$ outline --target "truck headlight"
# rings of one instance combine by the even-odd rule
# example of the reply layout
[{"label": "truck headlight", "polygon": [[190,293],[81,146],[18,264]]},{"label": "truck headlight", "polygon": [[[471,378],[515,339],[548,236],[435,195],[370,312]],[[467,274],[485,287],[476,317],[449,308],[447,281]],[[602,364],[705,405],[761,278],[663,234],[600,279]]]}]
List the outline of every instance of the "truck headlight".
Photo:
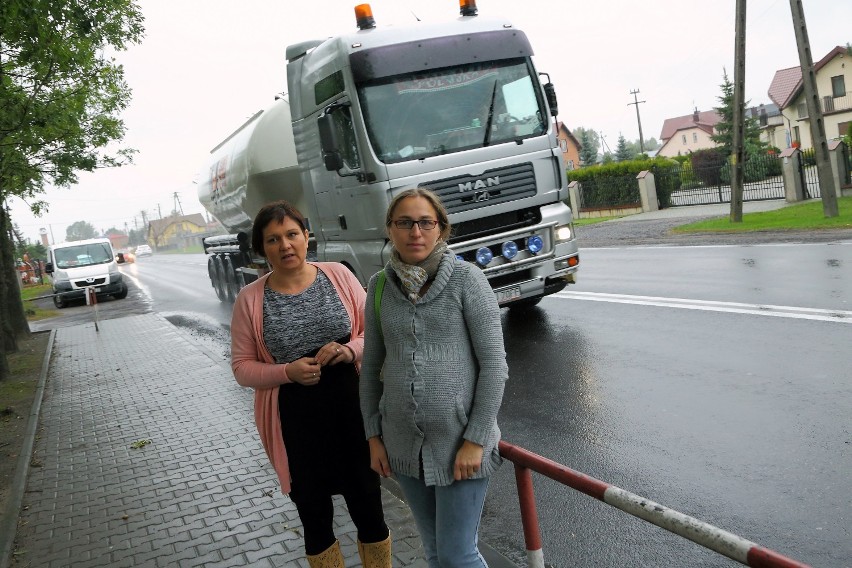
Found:
[{"label": "truck headlight", "polygon": [[567,224],[565,225],[560,225],[555,228],[555,234],[557,242],[569,241],[573,238],[573,229],[571,224]]}]

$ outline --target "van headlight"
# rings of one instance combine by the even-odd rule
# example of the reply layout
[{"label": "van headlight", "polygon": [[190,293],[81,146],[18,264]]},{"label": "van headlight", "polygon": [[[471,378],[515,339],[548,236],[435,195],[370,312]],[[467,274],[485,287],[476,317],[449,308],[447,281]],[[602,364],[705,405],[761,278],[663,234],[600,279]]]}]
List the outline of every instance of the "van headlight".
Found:
[{"label": "van headlight", "polygon": [[568,241],[573,239],[573,228],[571,224],[567,224],[563,225],[560,225],[555,228],[555,236],[557,242],[561,242]]}]

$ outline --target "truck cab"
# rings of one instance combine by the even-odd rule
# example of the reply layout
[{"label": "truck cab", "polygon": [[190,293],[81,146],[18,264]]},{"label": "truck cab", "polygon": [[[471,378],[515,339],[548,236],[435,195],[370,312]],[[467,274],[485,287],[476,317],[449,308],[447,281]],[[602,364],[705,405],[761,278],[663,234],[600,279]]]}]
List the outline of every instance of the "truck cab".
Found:
[{"label": "truck cab", "polygon": [[389,260],[390,248],[385,232],[384,212],[393,195],[409,187],[425,187],[437,192],[447,209],[454,229],[449,245],[459,258],[477,264],[487,274],[501,305],[533,303],[573,281],[580,261],[567,200],[565,169],[555,130],[555,94],[541,82],[532,60],[533,51],[525,34],[504,20],[491,20],[468,14],[443,24],[422,24],[377,29],[371,17],[360,14],[358,32],[321,41],[301,43],[287,48],[289,100],[297,155],[319,258],[346,263],[364,283]]}]

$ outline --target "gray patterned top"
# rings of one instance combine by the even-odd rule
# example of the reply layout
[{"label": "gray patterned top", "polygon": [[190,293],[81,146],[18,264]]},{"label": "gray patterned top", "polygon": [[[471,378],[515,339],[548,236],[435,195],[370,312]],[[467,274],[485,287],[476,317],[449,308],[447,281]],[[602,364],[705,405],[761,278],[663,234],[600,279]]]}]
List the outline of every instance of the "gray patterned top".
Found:
[{"label": "gray patterned top", "polygon": [[347,312],[333,285],[323,272],[318,270],[316,279],[307,289],[298,294],[284,294],[271,289],[268,285],[264,288],[263,311],[263,339],[267,348],[277,363],[289,363],[321,347],[327,343],[351,335],[351,322]]}]

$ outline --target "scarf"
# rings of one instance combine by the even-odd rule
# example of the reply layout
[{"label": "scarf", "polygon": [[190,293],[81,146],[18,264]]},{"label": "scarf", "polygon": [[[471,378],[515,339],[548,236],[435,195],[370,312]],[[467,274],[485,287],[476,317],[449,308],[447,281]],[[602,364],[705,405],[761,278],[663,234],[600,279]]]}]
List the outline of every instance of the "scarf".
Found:
[{"label": "scarf", "polygon": [[448,248],[444,240],[439,240],[433,250],[427,258],[415,265],[405,263],[400,257],[396,248],[392,252],[390,262],[391,266],[400,279],[404,290],[412,303],[417,301],[420,297],[419,293],[424,284],[436,275],[442,257]]}]

